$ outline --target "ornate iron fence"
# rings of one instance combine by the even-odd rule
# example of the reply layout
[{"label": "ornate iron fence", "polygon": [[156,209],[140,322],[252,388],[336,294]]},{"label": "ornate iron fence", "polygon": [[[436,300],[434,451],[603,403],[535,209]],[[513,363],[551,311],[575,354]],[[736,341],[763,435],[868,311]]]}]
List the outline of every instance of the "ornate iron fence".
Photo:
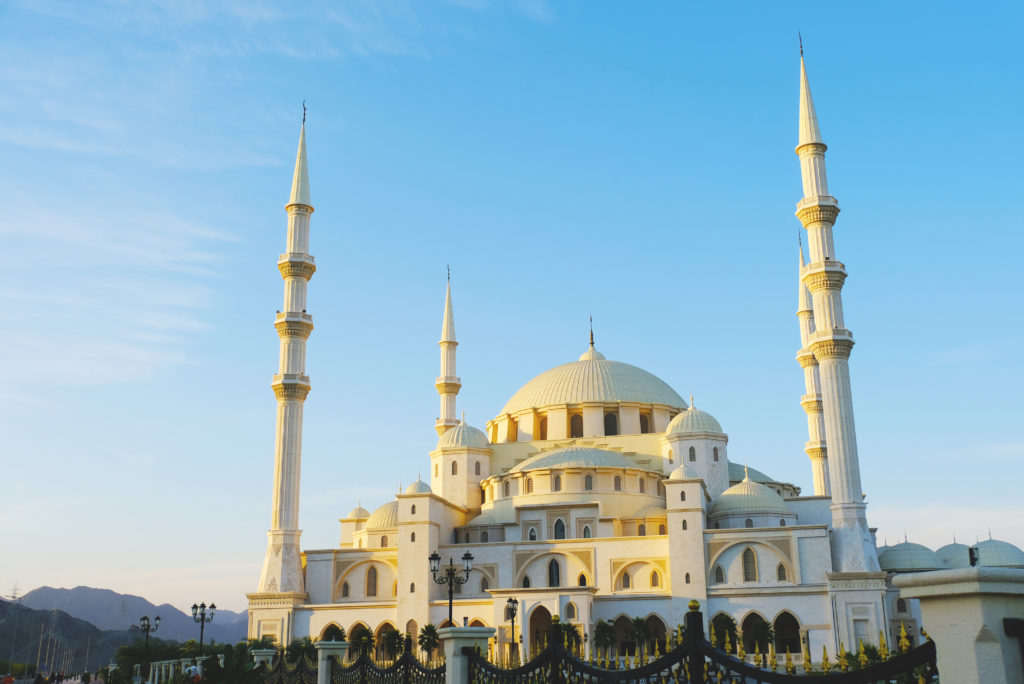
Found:
[{"label": "ornate iron fence", "polygon": [[341,664],[333,656],[329,659],[331,684],[444,684],[446,668],[445,664],[432,668],[423,665],[415,656],[410,637],[406,635],[403,652],[399,658],[389,665],[381,666],[375,663],[367,652],[363,652],[356,660],[346,666]]},{"label": "ornate iron fence", "polygon": [[[469,684],[536,684],[550,682],[554,684],[703,684],[707,682],[714,684],[930,684],[938,682],[935,646],[930,640],[916,649],[910,649],[908,642],[900,643],[901,653],[874,665],[866,665],[863,651],[858,657],[842,652],[836,663],[830,663],[824,655],[820,671],[813,671],[809,655],[805,654],[804,673],[799,675],[788,652],[781,671],[774,651],[760,658],[762,667],[747,662],[715,647],[704,638],[702,616],[695,600],[686,616],[686,637],[676,648],[648,662],[638,657],[636,667],[617,670],[618,660],[587,663],[565,648],[561,629],[555,617],[547,647],[536,657],[520,667],[507,669],[489,662],[475,649],[464,649],[463,655],[469,660]],[[887,655],[882,644],[883,659]]]},{"label": "ornate iron fence", "polygon": [[301,656],[293,663],[289,664],[284,657],[276,657],[272,665],[260,664],[254,671],[256,684],[317,684],[317,677],[318,667],[305,656]]}]

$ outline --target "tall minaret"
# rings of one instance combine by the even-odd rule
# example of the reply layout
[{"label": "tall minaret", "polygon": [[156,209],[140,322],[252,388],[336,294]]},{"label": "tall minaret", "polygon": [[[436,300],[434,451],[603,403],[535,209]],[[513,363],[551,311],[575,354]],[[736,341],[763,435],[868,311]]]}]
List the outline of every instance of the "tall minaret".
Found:
[{"label": "tall minaret", "polygon": [[306,312],[307,286],[316,269],[314,259],[309,253],[309,232],[310,216],[314,210],[310,198],[303,118],[290,198],[286,208],[288,215],[286,252],[279,257],[278,268],[285,282],[283,312],[276,315],[275,326],[280,338],[279,372],[273,378],[272,387],[277,399],[274,475],[271,528],[268,533],[268,546],[259,585],[259,592],[283,594],[304,594],[304,582],[301,564],[299,540],[301,533],[298,527],[303,405],[310,388],[309,378],[305,373],[306,342],[313,328],[313,318]]},{"label": "tall minaret", "polygon": [[[801,399],[801,404],[807,416],[809,440],[805,445],[805,451],[811,460],[814,496],[829,496],[830,486],[819,370],[817,359],[808,347],[811,336],[815,331],[814,315],[809,291],[801,279],[798,283],[798,307],[797,314],[800,328],[801,348],[796,357],[804,372],[806,393]],[[802,243],[799,248],[799,272],[801,276],[805,265]]]},{"label": "tall minaret", "polygon": [[456,397],[461,387],[461,381],[456,375],[456,349],[458,345],[456,339],[451,295],[450,276],[449,272],[440,344],[440,374],[435,383],[435,387],[440,396],[440,416],[436,422],[435,428],[439,436],[459,423],[456,417]]},{"label": "tall minaret", "polygon": [[800,159],[804,197],[797,205],[797,216],[808,233],[809,263],[802,268],[802,279],[812,298],[815,331],[808,336],[807,346],[818,362],[832,502],[833,561],[835,570],[840,572],[879,571],[877,555],[867,524],[863,499],[857,449],[848,358],[854,344],[852,334],[844,324],[841,290],[847,275],[843,264],[836,260],[833,238],[833,228],[839,209],[836,199],[829,195],[825,164],[826,144],[822,141],[801,49],[799,140],[795,151]]}]

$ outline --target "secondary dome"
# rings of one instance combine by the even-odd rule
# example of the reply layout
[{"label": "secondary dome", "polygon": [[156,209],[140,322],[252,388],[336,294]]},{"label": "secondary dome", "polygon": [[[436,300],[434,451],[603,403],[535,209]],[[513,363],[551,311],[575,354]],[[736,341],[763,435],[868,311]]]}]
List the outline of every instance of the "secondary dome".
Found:
[{"label": "secondary dome", "polygon": [[882,570],[896,572],[907,572],[943,569],[943,562],[936,553],[922,545],[909,542],[904,542],[887,548],[878,555],[879,564]]},{"label": "secondary dome", "polygon": [[360,505],[350,511],[346,517],[349,519],[365,519],[370,516],[370,512],[364,508]]},{"label": "secondary dome", "polygon": [[680,434],[709,433],[724,434],[718,421],[710,414],[698,409],[692,405],[686,410],[681,412],[670,421],[666,430],[666,434]]},{"label": "secondary dome", "polygon": [[432,493],[432,489],[429,484],[419,479],[411,484],[404,490],[404,494],[417,494]]},{"label": "secondary dome", "polygon": [[456,447],[487,448],[489,444],[487,437],[482,431],[466,424],[464,417],[461,423],[451,428],[441,435],[437,444],[437,448]]},{"label": "secondary dome", "polygon": [[393,529],[397,527],[399,502],[396,500],[383,505],[376,509],[369,517],[365,525],[366,530],[385,529]]},{"label": "secondary dome", "polygon": [[579,404],[587,402],[605,403],[628,402],[662,405],[682,409],[688,405],[669,385],[649,372],[629,364],[608,360],[592,346],[577,361],[558,366],[535,377],[520,388],[505,405],[500,414],[513,414],[521,410],[554,405]]},{"label": "secondary dome", "polygon": [[692,472],[683,464],[681,464],[673,470],[669,475],[668,480],[681,480],[696,479]]},{"label": "secondary dome", "polygon": [[1013,545],[1000,540],[989,539],[976,544],[979,550],[980,564],[987,566],[1010,567],[1024,568],[1024,551]]},{"label": "secondary dome", "polygon": [[716,499],[711,508],[710,515],[718,516],[739,515],[793,515],[783,499],[774,490],[767,486],[751,480],[748,473],[741,482],[727,489]]},{"label": "secondary dome", "polygon": [[573,446],[542,452],[529,458],[510,469],[510,473],[553,468],[614,468],[646,470],[634,462],[615,452],[594,448]]}]

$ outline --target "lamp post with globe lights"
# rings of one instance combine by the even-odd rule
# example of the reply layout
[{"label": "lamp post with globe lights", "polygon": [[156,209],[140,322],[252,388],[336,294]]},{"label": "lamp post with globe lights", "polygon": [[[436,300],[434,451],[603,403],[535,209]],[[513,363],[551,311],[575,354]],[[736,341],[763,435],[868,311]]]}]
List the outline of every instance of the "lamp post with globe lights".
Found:
[{"label": "lamp post with globe lights", "polygon": [[141,630],[145,635],[145,649],[146,665],[145,678],[148,679],[150,666],[149,649],[149,643],[150,633],[157,631],[161,620],[160,616],[156,616],[152,622],[150,620],[148,616],[141,616],[139,625]]},{"label": "lamp post with globe lights", "polygon": [[513,597],[509,597],[506,603],[506,617],[511,621],[510,648],[509,658],[511,662],[513,659],[518,660],[518,652],[515,634],[515,620],[518,608],[518,600]]},{"label": "lamp post with globe lights", "polygon": [[207,614],[207,606],[205,602],[198,605],[193,604],[192,609],[193,620],[200,624],[200,660],[203,655],[203,647],[205,624],[213,621],[216,608],[212,602],[209,606],[209,614]]},{"label": "lamp post with globe lights", "polygon": [[[473,556],[468,551],[462,556],[464,575],[459,576],[459,570],[454,566],[453,559],[449,558],[449,565],[441,571],[439,555],[436,551],[429,556],[430,569],[434,580],[439,585],[448,585],[448,622],[454,626],[453,615],[454,586],[464,584],[468,581],[472,566]],[[443,574],[438,578],[439,571]]]}]

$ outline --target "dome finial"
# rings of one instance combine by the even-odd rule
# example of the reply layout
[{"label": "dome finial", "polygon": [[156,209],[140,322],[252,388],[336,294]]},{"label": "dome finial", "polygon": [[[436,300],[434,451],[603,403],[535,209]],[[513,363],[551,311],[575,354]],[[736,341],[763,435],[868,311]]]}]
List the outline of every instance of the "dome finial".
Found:
[{"label": "dome finial", "polygon": [[693,394],[691,390],[690,395],[690,409],[695,409],[695,404]]},{"label": "dome finial", "polygon": [[594,348],[594,341],[593,322],[592,313],[589,317],[590,327],[589,341],[590,347]]},{"label": "dome finial", "polygon": [[745,477],[744,475],[744,481],[750,481],[749,472],[749,467],[746,463],[744,466]]},{"label": "dome finial", "polygon": [[465,411],[462,411],[461,419],[461,423],[460,424],[464,426],[466,425],[465,415]]}]

